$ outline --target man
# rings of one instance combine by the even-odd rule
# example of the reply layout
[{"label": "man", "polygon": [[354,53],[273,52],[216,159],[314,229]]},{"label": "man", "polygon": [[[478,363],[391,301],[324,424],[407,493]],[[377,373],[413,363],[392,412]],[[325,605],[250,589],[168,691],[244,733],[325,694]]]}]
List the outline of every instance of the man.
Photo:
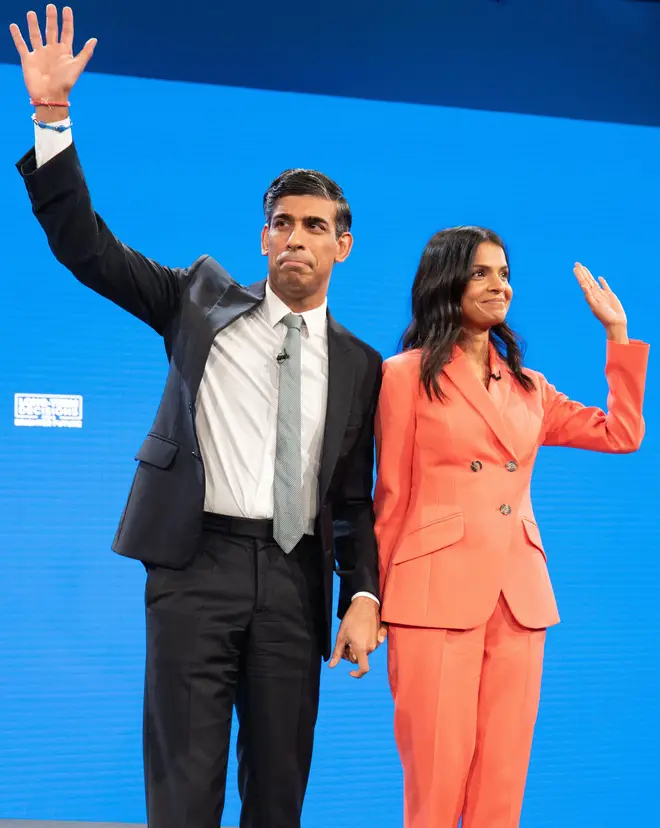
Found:
[{"label": "man", "polygon": [[381,374],[381,356],[336,323],[327,311],[326,294],[333,265],[346,259],[352,246],[350,210],[339,186],[318,171],[288,170],[272,183],[264,198],[263,254],[268,257],[268,280],[245,288],[234,282],[218,263],[204,255],[186,270],[165,268],[119,242],[94,212],[71,136],[67,96],[92,54],[95,40],[73,57],[73,12],[64,8],[60,39],[56,7],[48,6],[45,45],[34,12],[27,14],[32,52],[15,25],[11,27],[35,114],[35,148],[18,163],[37,217],[57,258],[83,283],[132,313],[163,336],[170,365],[166,387],[153,425],[137,455],[138,469],[113,545],[115,551],[146,565],[147,667],[145,701],[145,769],[149,823],[154,828],[217,828],[223,808],[232,708],[237,708],[242,828],[292,828],[298,826],[310,767],[322,658],[329,658],[333,571],[340,573],[339,615],[343,618],[331,662],[333,666],[344,656],[357,663],[356,678],[368,671],[368,655],[379,643],[378,571],[372,512],[373,421]]}]

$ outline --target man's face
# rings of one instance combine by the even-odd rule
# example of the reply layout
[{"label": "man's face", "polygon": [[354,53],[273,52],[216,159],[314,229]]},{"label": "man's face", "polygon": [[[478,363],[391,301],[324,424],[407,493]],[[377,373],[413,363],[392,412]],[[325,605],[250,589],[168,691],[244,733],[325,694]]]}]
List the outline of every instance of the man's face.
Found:
[{"label": "man's face", "polygon": [[271,288],[292,310],[299,311],[312,308],[321,304],[326,296],[330,277],[334,263],[344,261],[349,255],[353,242],[351,234],[346,232],[337,237],[335,221],[337,205],[334,201],[314,196],[286,196],[276,201],[269,226],[265,226],[262,232],[262,254],[268,256],[268,275]]}]

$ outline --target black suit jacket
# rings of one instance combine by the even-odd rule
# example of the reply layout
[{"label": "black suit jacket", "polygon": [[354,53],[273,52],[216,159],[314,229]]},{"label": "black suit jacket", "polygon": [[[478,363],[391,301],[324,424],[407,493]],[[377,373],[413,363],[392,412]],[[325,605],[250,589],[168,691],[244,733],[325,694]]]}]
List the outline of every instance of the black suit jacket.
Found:
[{"label": "black suit jacket", "polygon": [[[264,300],[265,281],[243,288],[214,259],[204,255],[186,269],[173,269],[158,264],[118,241],[94,210],[74,145],[38,169],[33,150],[17,163],[35,212],[55,256],[79,281],[144,321],[163,337],[169,362],[169,374],[155,420],[136,456],[139,463],[112,547],[118,553],[148,564],[183,569],[196,553],[202,529],[205,477],[195,426],[195,399],[215,334]],[[372,486],[374,453],[373,424],[381,376],[381,356],[328,316],[329,390],[320,472],[317,529],[323,548],[325,578],[326,658],[330,649],[333,571],[340,575],[339,617],[344,614],[355,592],[368,591],[378,596],[377,550],[373,528]]]}]

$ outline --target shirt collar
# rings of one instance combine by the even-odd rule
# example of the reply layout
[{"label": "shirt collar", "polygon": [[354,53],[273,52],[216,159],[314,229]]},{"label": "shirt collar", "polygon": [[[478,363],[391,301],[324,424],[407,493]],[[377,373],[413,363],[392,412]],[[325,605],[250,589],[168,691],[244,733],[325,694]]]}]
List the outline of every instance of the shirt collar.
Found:
[{"label": "shirt collar", "polygon": [[[293,312],[273,291],[267,281],[263,306],[263,310],[265,317],[272,328],[288,314]],[[327,314],[327,299],[324,299],[323,303],[319,306],[309,311],[305,311],[300,314],[304,319],[309,335],[322,336],[326,334]]]}]

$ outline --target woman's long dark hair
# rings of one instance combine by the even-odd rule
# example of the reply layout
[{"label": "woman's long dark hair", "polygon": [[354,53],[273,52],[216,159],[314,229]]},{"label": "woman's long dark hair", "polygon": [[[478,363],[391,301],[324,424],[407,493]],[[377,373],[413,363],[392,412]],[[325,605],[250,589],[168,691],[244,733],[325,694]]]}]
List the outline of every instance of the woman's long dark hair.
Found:
[{"label": "woman's long dark hair", "polygon": [[[435,396],[440,401],[446,396],[440,387],[439,378],[455,347],[463,338],[462,300],[465,289],[472,276],[472,267],[477,248],[484,242],[494,243],[503,249],[508,258],[503,240],[492,231],[481,227],[457,227],[440,231],[430,239],[422,255],[412,288],[412,320],[402,338],[403,350],[418,349],[422,351],[420,380],[430,400]],[[529,392],[534,387],[534,382],[523,370],[522,341],[505,322],[490,329],[489,338],[521,386]]]}]

